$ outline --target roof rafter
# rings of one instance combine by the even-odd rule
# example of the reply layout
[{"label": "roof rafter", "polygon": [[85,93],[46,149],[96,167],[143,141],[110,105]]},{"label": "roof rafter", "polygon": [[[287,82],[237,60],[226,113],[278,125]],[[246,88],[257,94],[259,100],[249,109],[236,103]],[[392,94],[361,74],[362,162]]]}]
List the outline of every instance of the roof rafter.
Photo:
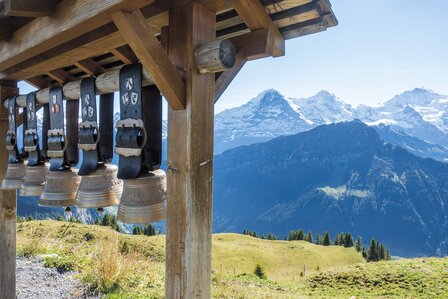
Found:
[{"label": "roof rafter", "polygon": [[173,110],[185,109],[185,85],[183,80],[179,75],[175,67],[172,63],[159,41],[150,27],[146,24],[146,20],[140,10],[137,9],[131,12],[119,11],[112,14],[111,17],[117,27],[135,54],[139,59],[145,69],[149,72],[155,83],[170,105]]},{"label": "roof rafter", "polygon": [[77,1],[63,1],[58,4],[56,10],[51,17],[40,17],[33,20],[16,31],[8,43],[0,44],[0,70],[4,70],[9,67],[36,56],[48,50],[82,35],[96,28],[98,28],[110,22],[109,14],[122,8],[133,9],[139,8],[150,4],[156,0],[104,0],[100,1],[82,0]]}]

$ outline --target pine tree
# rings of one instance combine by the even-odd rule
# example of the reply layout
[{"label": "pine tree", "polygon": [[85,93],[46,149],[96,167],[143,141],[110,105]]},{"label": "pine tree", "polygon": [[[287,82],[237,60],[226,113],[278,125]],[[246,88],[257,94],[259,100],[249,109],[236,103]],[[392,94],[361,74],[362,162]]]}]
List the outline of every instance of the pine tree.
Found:
[{"label": "pine tree", "polygon": [[379,259],[379,250],[377,241],[373,238],[372,238],[367,254],[367,261],[372,262],[378,261]]},{"label": "pine tree", "polygon": [[133,235],[143,235],[143,231],[141,227],[139,226],[134,226],[133,231]]},{"label": "pine tree", "polygon": [[260,278],[261,279],[266,279],[266,274],[265,276],[264,270],[260,264],[257,264],[255,269],[254,274]]},{"label": "pine tree", "polygon": [[148,236],[152,236],[156,235],[156,232],[155,227],[150,224],[148,226],[144,228],[143,233],[144,235]]},{"label": "pine tree", "polygon": [[349,248],[354,246],[354,243],[352,235],[350,233],[346,233],[344,237],[344,247]]},{"label": "pine tree", "polygon": [[340,239],[340,233],[338,233],[335,238],[333,244],[333,245],[337,246],[341,244],[339,243]]},{"label": "pine tree", "polygon": [[363,258],[367,260],[367,256],[368,258],[367,254],[366,249],[363,245],[362,248],[362,252],[361,250]]},{"label": "pine tree", "polygon": [[361,237],[358,236],[356,241],[355,243],[355,247],[358,253],[359,252],[362,250],[362,241]]},{"label": "pine tree", "polygon": [[331,244],[331,238],[328,232],[326,230],[325,232],[322,239],[322,245],[326,246],[330,246]]}]

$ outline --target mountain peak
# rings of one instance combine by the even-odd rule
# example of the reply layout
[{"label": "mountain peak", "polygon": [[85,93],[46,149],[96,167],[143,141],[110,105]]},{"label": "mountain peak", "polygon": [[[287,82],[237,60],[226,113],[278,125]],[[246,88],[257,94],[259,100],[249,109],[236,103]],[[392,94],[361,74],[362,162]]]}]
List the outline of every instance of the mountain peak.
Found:
[{"label": "mountain peak", "polygon": [[406,106],[410,104],[421,106],[427,106],[431,104],[435,100],[443,98],[444,96],[437,93],[429,89],[421,88],[414,88],[413,90],[407,91],[395,96],[390,100],[385,103],[386,106],[392,106],[404,108]]}]

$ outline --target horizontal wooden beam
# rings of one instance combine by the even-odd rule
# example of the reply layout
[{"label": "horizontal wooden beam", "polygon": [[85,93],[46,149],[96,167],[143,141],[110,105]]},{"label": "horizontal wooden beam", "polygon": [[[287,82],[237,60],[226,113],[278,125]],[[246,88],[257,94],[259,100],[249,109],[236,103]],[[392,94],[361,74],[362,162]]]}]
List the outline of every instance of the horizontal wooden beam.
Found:
[{"label": "horizontal wooden beam", "polygon": [[49,16],[55,11],[57,2],[56,0],[4,0],[4,14],[8,16],[27,17],[34,17]]},{"label": "horizontal wooden beam", "polygon": [[146,23],[145,19],[141,11],[137,9],[131,12],[119,11],[111,15],[111,17],[117,27],[144,67],[150,74],[158,88],[167,100],[172,109],[177,110],[185,108],[185,85],[183,79],[179,76],[175,67],[171,62],[168,56],[152,30]]},{"label": "horizontal wooden beam", "polygon": [[[66,43],[56,48],[50,50],[42,54],[8,69],[0,73],[0,79],[7,79],[22,80],[25,78],[31,78],[48,72],[48,71],[72,65],[81,60],[89,58],[99,54],[107,52],[117,48],[124,50],[123,46],[127,44],[125,40],[113,24],[109,24],[112,26],[106,25],[80,37],[80,38]],[[148,19],[146,19],[146,23],[153,29],[156,34],[160,33],[161,27],[168,25],[168,11],[161,12],[158,10],[153,10],[149,15]],[[128,58],[132,58],[130,55]],[[132,61],[133,63],[138,61]]]},{"label": "horizontal wooden beam", "polygon": [[232,3],[234,8],[247,26],[251,31],[262,29],[267,29],[271,32],[274,39],[272,53],[274,57],[284,56],[285,52],[285,41],[282,35],[279,31],[276,25],[272,20],[260,0],[233,0]]},{"label": "horizontal wooden beam", "polygon": [[[108,94],[119,91],[119,73],[121,68],[120,68],[97,75],[95,79],[96,93],[97,95]],[[69,82],[63,85],[63,90],[64,98],[70,100],[78,100],[80,97],[80,89],[81,79]],[[36,98],[39,103],[44,104],[49,103],[49,95],[50,87],[46,87],[37,91]],[[144,69],[142,75],[142,86],[154,85],[154,81],[148,73]],[[22,107],[26,107],[26,95],[20,95],[16,97],[16,102],[18,106]],[[179,76],[183,74],[183,72],[179,72]]]},{"label": "horizontal wooden beam", "polygon": [[30,78],[24,81],[26,82],[34,87],[38,89],[42,89],[50,86],[51,84],[48,82],[44,80],[42,76],[36,76],[32,78]]},{"label": "horizontal wooden beam", "polygon": [[130,9],[140,8],[155,1],[153,0],[104,0],[100,1],[82,0],[75,1],[63,1],[58,4],[56,10],[51,17],[40,17],[33,20],[16,31],[8,43],[0,44],[0,72],[14,65],[36,56],[48,50],[78,37],[86,33],[102,26],[110,22],[110,14],[113,12],[123,8]]},{"label": "horizontal wooden beam", "polygon": [[10,40],[14,31],[22,26],[28,22],[30,21],[28,20],[30,19],[26,18],[4,17],[0,19],[0,42],[6,42]]}]

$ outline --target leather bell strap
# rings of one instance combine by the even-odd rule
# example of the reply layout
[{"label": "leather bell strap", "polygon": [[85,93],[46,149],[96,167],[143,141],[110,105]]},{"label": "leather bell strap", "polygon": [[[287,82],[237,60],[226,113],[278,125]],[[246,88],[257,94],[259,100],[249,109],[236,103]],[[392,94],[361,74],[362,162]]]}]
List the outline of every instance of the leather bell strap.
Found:
[{"label": "leather bell strap", "polygon": [[23,111],[22,116],[23,116],[22,129],[22,147],[21,152],[20,154],[22,159],[28,158],[28,153],[25,147],[25,134],[28,129],[28,118],[27,107],[25,107],[21,110]]},{"label": "leather bell strap", "polygon": [[43,158],[43,160],[48,160],[48,154],[47,156],[48,146],[48,131],[50,128],[50,113],[49,104],[44,104],[42,109],[43,109],[42,133],[42,139],[41,146],[42,146],[41,150],[41,154]]},{"label": "leather bell strap", "polygon": [[105,162],[111,162],[113,157],[113,152],[114,118],[114,94],[114,93],[101,95],[99,101],[100,107],[99,111],[100,111],[99,119],[100,127],[99,129],[101,137],[99,141],[100,149],[100,161]]},{"label": "leather bell strap", "polygon": [[37,122],[36,107],[36,94],[34,92],[27,94],[26,105],[26,121],[27,127],[25,131],[24,138],[24,148],[27,153],[28,151],[28,162],[27,166],[34,166],[42,164],[43,160],[40,152]]},{"label": "leather bell strap", "polygon": [[138,177],[142,170],[142,153],[147,137],[143,121],[142,108],[142,69],[140,64],[134,64],[122,67],[119,74],[120,96],[120,120],[116,123],[117,128],[115,152],[119,155],[118,178],[123,179],[130,179]]},{"label": "leather bell strap", "polygon": [[47,153],[50,158],[50,170],[53,171],[70,168],[70,165],[66,157],[67,139],[64,128],[64,113],[63,98],[62,87],[58,86],[53,86],[55,87],[51,87],[49,94],[50,98],[49,100],[50,110],[50,128],[48,132],[48,149]]},{"label": "leather bell strap", "polygon": [[95,78],[89,77],[82,80],[80,89],[81,115],[82,120],[79,126],[78,146],[83,152],[83,160],[79,171],[79,175],[86,175],[92,173],[97,169],[99,160],[99,150],[98,143],[100,139],[98,124],[95,87]]},{"label": "leather bell strap", "polygon": [[8,130],[6,136],[6,146],[9,155],[8,160],[8,164],[12,164],[21,162],[21,160],[18,149],[17,142],[17,136],[16,113],[16,103],[15,98],[7,98],[8,104]]}]

